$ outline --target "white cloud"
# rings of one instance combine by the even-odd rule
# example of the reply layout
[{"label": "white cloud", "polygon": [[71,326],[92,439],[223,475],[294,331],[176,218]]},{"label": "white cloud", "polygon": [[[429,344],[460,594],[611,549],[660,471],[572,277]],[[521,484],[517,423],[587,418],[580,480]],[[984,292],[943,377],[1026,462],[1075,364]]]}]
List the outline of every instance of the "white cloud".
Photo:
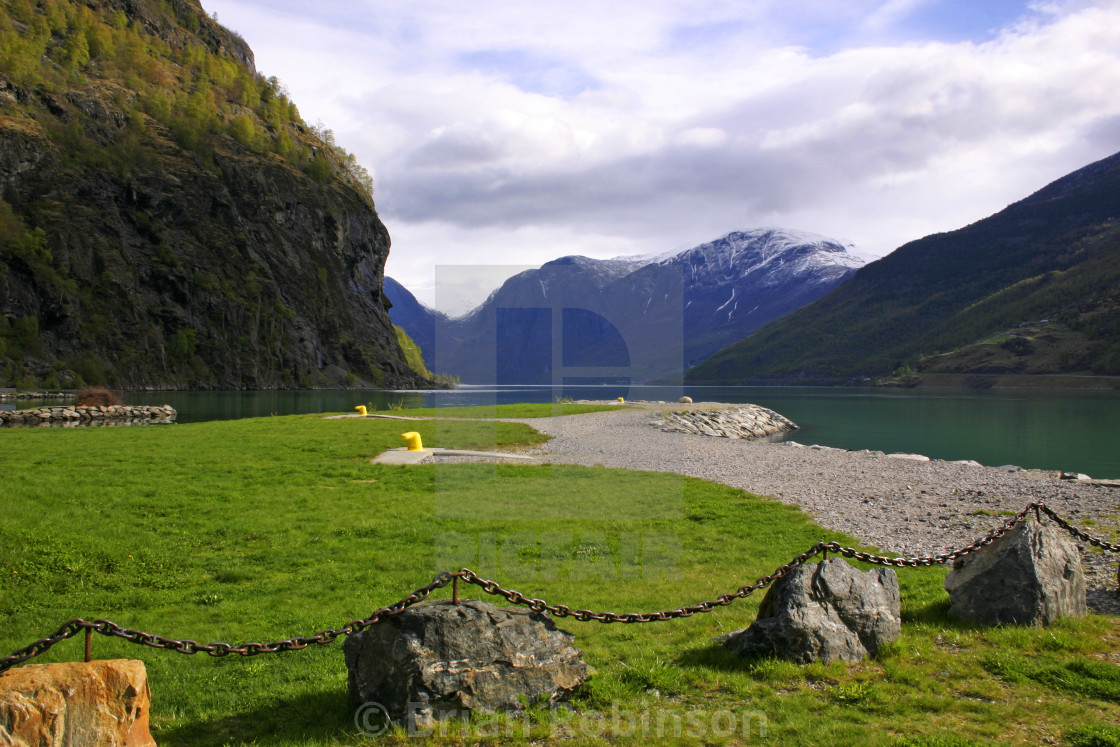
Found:
[{"label": "white cloud", "polygon": [[[733,230],[768,224],[803,229],[855,242],[865,256],[877,256],[929,232],[950,230],[990,214],[1062,175],[1120,148],[1120,1],[1034,4],[1001,0],[985,6],[982,17],[954,20],[959,0],[740,0],[526,3],[380,0],[307,4],[260,0],[205,0],[206,7],[248,38],[263,70],[284,80],[307,120],[321,119],[375,176],[377,206],[394,239],[389,272],[410,287],[428,285],[436,264],[463,264],[464,253],[479,264],[538,264],[566,253],[607,256],[685,248]],[[992,17],[1004,28],[988,32]]]}]

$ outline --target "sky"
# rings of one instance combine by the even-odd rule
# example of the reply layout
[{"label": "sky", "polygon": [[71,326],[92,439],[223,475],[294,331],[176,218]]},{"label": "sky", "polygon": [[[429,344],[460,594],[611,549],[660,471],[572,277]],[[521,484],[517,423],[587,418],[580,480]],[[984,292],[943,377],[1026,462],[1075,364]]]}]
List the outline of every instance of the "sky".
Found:
[{"label": "sky", "polygon": [[[376,207],[393,240],[386,271],[426,303],[451,312],[463,312],[514,272],[570,253],[599,258],[684,250],[734,231],[771,226],[813,232],[854,245],[852,251],[870,261],[924,235],[956,229],[994,213],[1065,174],[1120,150],[1120,0],[488,0],[202,0],[203,7],[251,44],[259,72],[280,78],[308,123],[322,122],[374,177]],[[453,291],[454,279],[473,281]]]}]

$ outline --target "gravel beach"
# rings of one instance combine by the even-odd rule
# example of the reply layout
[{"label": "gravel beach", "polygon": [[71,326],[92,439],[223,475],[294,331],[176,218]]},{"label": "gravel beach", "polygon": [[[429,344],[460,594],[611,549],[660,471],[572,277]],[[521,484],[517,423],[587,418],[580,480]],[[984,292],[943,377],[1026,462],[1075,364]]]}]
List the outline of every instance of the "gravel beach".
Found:
[{"label": "gravel beach", "polygon": [[[906,556],[923,556],[952,551],[968,544],[1005,521],[1005,512],[1017,513],[1030,502],[1043,501],[1064,518],[1093,535],[1111,540],[1120,523],[1120,488],[1058,479],[1056,473],[918,459],[911,455],[887,455],[880,452],[855,452],[783,441],[733,439],[663,432],[655,424],[660,410],[723,407],[717,404],[667,405],[662,403],[629,406],[618,411],[521,421],[554,438],[533,453],[539,461],[678,473],[725,484],[801,507],[823,526],[847,533],[883,551]],[[1120,598],[1117,594],[1117,556],[1081,548],[1092,610],[1120,614]]]}]

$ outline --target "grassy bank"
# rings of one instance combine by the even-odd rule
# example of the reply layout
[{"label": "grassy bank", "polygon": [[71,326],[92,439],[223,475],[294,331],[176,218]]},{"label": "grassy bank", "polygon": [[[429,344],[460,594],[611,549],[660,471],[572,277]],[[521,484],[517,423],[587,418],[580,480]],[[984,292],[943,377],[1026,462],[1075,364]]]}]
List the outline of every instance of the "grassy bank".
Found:
[{"label": "grassy bank", "polygon": [[[664,474],[561,466],[451,465],[371,466],[370,457],[400,443],[401,422],[292,416],[162,427],[0,431],[0,447],[9,471],[0,526],[0,656],[28,644],[72,617],[106,617],[130,628],[203,642],[271,641],[342,626],[428,582],[437,571],[463,565],[553,603],[623,612],[665,609],[714,597],[762,576],[821,538],[854,541],[821,529],[795,508],[711,483]],[[441,741],[523,743],[523,726],[538,741],[569,736],[575,743],[867,744],[1086,743],[1075,730],[1120,722],[1120,623],[1096,616],[1046,629],[977,629],[949,618],[941,568],[899,570],[903,593],[903,636],[878,660],[859,665],[801,666],[765,660],[741,661],[709,643],[712,636],[749,625],[760,600],[748,599],[707,615],[641,626],[560,621],[598,671],[574,700],[576,711],[554,721],[542,711],[529,718],[482,721],[465,741],[455,729]],[[160,745],[372,745],[354,726],[340,644],[248,659],[187,656],[95,637],[96,658],[142,658],[152,679],[153,734]],[[543,437],[523,425],[477,421],[416,421],[426,445],[467,448],[537,444]],[[64,642],[36,662],[79,659],[81,642]],[[390,743],[417,743],[399,730],[384,739]]]}]

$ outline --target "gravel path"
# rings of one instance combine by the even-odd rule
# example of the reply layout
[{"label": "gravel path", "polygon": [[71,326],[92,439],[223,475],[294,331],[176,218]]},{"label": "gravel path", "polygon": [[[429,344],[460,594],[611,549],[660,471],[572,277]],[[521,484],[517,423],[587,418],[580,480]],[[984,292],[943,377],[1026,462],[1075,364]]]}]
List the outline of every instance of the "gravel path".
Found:
[{"label": "gravel path", "polygon": [[[1000,512],[1016,513],[1031,501],[1043,501],[1068,520],[1097,537],[1112,538],[1120,523],[1120,488],[1058,480],[1053,472],[1005,469],[939,461],[920,461],[870,452],[860,452],[771,441],[718,438],[663,432],[653,425],[658,413],[647,406],[586,415],[519,420],[554,438],[536,452],[540,461],[671,472],[710,480],[800,506],[822,525],[851,535],[886,552],[909,556],[938,554],[961,548],[999,525],[1007,517]],[[1120,613],[1115,556],[1111,553],[1083,552],[1091,607],[1100,612]],[[691,406],[709,408],[717,405],[702,403]]]}]

